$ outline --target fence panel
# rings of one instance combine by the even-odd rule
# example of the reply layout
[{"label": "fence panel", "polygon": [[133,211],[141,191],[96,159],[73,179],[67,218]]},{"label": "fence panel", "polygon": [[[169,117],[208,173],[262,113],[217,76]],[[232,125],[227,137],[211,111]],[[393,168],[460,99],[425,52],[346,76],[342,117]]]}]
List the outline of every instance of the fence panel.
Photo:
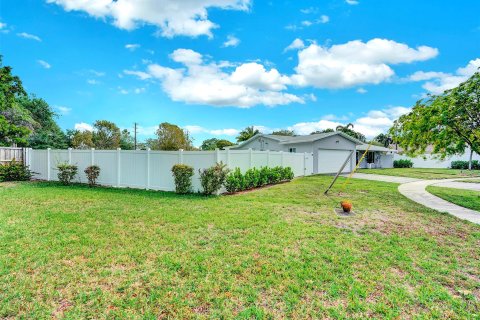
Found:
[{"label": "fence panel", "polygon": [[12,161],[19,162],[23,162],[24,158],[24,150],[23,148],[11,147],[0,147],[0,165],[5,165],[11,163]]},{"label": "fence panel", "polygon": [[35,178],[46,180],[58,180],[56,166],[61,163],[70,163],[78,166],[78,173],[76,181],[87,182],[84,171],[87,166],[94,164],[99,166],[101,170],[98,183],[102,185],[172,191],[175,187],[171,171],[172,166],[178,163],[182,163],[193,167],[195,175],[192,179],[194,191],[201,190],[198,170],[210,167],[220,161],[228,165],[231,170],[238,167],[244,172],[250,168],[266,166],[272,167],[277,166],[291,166],[296,176],[309,175],[313,166],[313,158],[311,154],[244,150],[206,151],[160,151],[140,150],[134,151],[106,150],[34,150],[29,149],[27,153],[28,161],[32,171],[36,173]]}]

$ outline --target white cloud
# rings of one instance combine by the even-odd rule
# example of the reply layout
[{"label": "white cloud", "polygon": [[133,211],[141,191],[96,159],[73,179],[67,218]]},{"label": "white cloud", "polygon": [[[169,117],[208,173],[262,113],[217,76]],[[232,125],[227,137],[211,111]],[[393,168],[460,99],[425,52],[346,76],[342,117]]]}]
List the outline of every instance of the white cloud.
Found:
[{"label": "white cloud", "polygon": [[151,78],[152,76],[148,73],[140,71],[126,70],[123,71],[123,72],[128,75],[132,75],[136,76],[142,80],[146,80]]},{"label": "white cloud", "polygon": [[300,12],[304,14],[314,14],[319,12],[319,8],[315,7],[308,7],[310,8],[301,9]]},{"label": "white cloud", "polygon": [[68,115],[71,111],[72,109],[68,107],[62,106],[54,106],[55,109],[58,110],[59,113],[63,115]]},{"label": "white cloud", "polygon": [[330,20],[329,16],[325,15],[321,15],[318,19],[314,20],[304,20],[301,22],[301,26],[299,26],[292,24],[286,26],[286,29],[289,29],[294,31],[299,30],[304,28],[302,27],[309,27],[313,25],[322,24],[328,23]]},{"label": "white cloud", "polygon": [[407,80],[414,81],[426,81],[422,87],[429,92],[433,94],[440,94],[447,90],[451,89],[457,86],[461,83],[465,81],[477,71],[480,66],[480,58],[469,61],[466,67],[458,68],[454,74],[441,72],[428,72],[418,71],[413,74],[409,76]]},{"label": "white cloud", "polygon": [[324,24],[329,22],[330,20],[329,16],[325,15],[320,15],[322,16],[318,19],[319,23],[320,23]]},{"label": "white cloud", "polygon": [[[175,69],[155,64],[149,65],[146,73],[160,82],[164,91],[169,95],[172,100],[195,104],[204,104],[218,106],[234,106],[246,108],[261,104],[268,106],[282,105],[292,103],[304,103],[304,99],[292,94],[282,92],[290,82],[289,77],[282,75],[275,69],[266,70],[264,66],[255,62],[240,64],[232,71],[227,71],[233,66],[229,61],[215,62],[207,62],[201,54],[189,49],[177,49],[169,56],[184,67]],[[136,75],[142,79],[149,79],[146,75],[132,72],[126,73]]]},{"label": "white cloud", "polygon": [[80,131],[93,131],[93,127],[87,123],[81,122],[82,123],[77,123],[74,125],[74,129]]},{"label": "white cloud", "polygon": [[220,136],[224,135],[229,136],[233,136],[238,135],[240,131],[236,129],[230,129],[232,128],[226,129],[208,129],[200,126],[194,125],[189,125],[182,127],[190,133],[193,134],[205,133],[210,134],[216,136]]},{"label": "white cloud", "polygon": [[143,87],[139,88],[136,88],[132,91],[136,94],[140,94],[145,92],[147,90]]},{"label": "white cloud", "polygon": [[91,85],[96,85],[101,83],[97,80],[93,79],[87,79],[87,83]]},{"label": "white cloud", "polygon": [[359,3],[359,1],[355,0],[346,0],[346,3],[350,5],[358,5]]},{"label": "white cloud", "polygon": [[229,35],[228,34],[227,39],[223,44],[223,47],[237,47],[240,43],[240,39],[239,39],[233,35]]},{"label": "white cloud", "polygon": [[131,51],[135,51],[136,49],[140,48],[140,45],[138,44],[127,44],[126,43],[125,48]]},{"label": "white cloud", "polygon": [[158,34],[165,37],[172,37],[180,35],[194,37],[204,35],[212,37],[212,29],[218,27],[216,24],[208,19],[208,9],[212,8],[216,8],[224,10],[239,10],[246,11],[250,8],[251,0],[144,0],[140,1],[136,0],[121,0],[117,1],[105,0],[47,0],[48,3],[54,3],[61,6],[67,11],[82,11],[87,12],[90,16],[101,19],[109,18],[113,20],[113,24],[118,28],[130,30],[142,25],[153,25],[159,28]]},{"label": "white cloud", "polygon": [[301,39],[297,38],[291,43],[291,44],[284,49],[284,52],[291,50],[303,49],[305,46],[304,42]]},{"label": "white cloud", "polygon": [[329,120],[325,120],[321,120],[316,122],[303,122],[297,123],[287,128],[289,130],[293,130],[296,134],[301,135],[308,135],[313,132],[317,131],[321,131],[327,129],[335,129],[337,126],[342,124],[342,123]]},{"label": "white cloud", "polygon": [[358,88],[356,91],[357,93],[364,94],[368,92],[366,89],[362,88]]},{"label": "white cloud", "polygon": [[42,41],[41,38],[35,35],[24,32],[20,33],[17,33],[18,36],[26,39],[34,40],[40,42]]},{"label": "white cloud", "polygon": [[388,80],[395,74],[390,65],[428,60],[438,55],[438,49],[426,46],[420,46],[416,48],[412,48],[407,45],[390,40],[377,38],[366,42],[358,40],[351,41],[344,44],[334,45],[330,47],[323,46],[313,43],[298,52],[299,61],[296,70],[296,74],[291,77],[298,86],[314,86],[320,88],[342,88],[365,84],[377,84]]},{"label": "white cloud", "polygon": [[43,60],[37,60],[38,64],[40,64],[43,68],[48,69],[52,68],[51,67],[51,65],[47,62]]},{"label": "white cloud", "polygon": [[88,72],[97,77],[101,77],[105,76],[105,72],[98,71],[93,69],[89,69],[91,70],[88,70]]}]

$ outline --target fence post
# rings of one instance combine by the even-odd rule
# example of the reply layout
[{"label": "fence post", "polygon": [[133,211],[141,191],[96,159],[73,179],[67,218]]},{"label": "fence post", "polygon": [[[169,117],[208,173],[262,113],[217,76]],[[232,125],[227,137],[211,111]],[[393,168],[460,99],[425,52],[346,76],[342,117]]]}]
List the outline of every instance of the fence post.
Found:
[{"label": "fence post", "polygon": [[183,149],[179,149],[178,152],[178,160],[179,164],[183,164],[183,151],[184,151]]},{"label": "fence post", "polygon": [[281,167],[285,166],[284,165],[284,152],[282,151],[280,151],[281,159]]},{"label": "fence post", "polygon": [[47,148],[47,181],[50,181],[50,177],[51,163],[51,158],[50,151],[51,153],[51,148]]},{"label": "fence post", "polygon": [[215,151],[215,163],[218,163],[219,161],[219,148],[216,148]]},{"label": "fence post", "polygon": [[71,165],[72,163],[72,148],[68,148],[68,164]]},{"label": "fence post", "polygon": [[116,184],[118,188],[120,186],[121,176],[121,148],[117,148],[117,182]]},{"label": "fence post", "polygon": [[91,165],[93,166],[95,163],[95,158],[94,151],[95,153],[95,148],[91,148]]},{"label": "fence post", "polygon": [[226,148],[226,157],[227,167],[230,168],[230,148]]},{"label": "fence post", "polygon": [[247,149],[249,150],[249,169],[253,168],[252,167],[253,153],[252,148]]},{"label": "fence post", "polygon": [[146,174],[146,189],[149,190],[150,186],[150,153],[151,149],[149,148],[147,148],[147,155]]}]

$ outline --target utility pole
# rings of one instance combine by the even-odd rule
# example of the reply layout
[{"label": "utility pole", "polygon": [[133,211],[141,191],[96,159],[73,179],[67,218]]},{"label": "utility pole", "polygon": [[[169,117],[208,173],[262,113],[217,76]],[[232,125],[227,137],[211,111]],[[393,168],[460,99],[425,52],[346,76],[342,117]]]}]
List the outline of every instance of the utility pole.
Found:
[{"label": "utility pole", "polygon": [[135,121],[134,126],[134,150],[137,150],[137,124]]}]

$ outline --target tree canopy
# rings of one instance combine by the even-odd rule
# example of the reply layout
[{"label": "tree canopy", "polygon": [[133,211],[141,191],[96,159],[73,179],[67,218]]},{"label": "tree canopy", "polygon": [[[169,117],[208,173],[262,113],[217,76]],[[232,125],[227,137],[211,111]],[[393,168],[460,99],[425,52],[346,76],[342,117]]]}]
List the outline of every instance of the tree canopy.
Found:
[{"label": "tree canopy", "polygon": [[336,131],[338,131],[342,132],[363,142],[366,142],[366,136],[361,133],[354,130],[353,131],[354,126],[352,123],[348,123],[346,126],[340,125],[336,127]]},{"label": "tree canopy", "polygon": [[218,148],[218,149],[222,150],[226,147],[235,145],[234,144],[234,143],[224,139],[211,138],[211,139],[204,140],[200,148],[202,150],[206,150],[204,151],[210,150],[214,150]]},{"label": "tree canopy", "polygon": [[157,138],[153,139],[148,139],[146,143],[148,147],[154,150],[165,150],[170,151],[182,149],[185,150],[194,150],[192,139],[189,135],[188,131],[184,130],[178,126],[170,123],[165,122],[160,124],[156,132]]},{"label": "tree canopy", "polygon": [[260,132],[259,130],[254,128],[254,126],[249,126],[242,130],[236,138],[237,140],[237,142],[242,142],[247,140],[258,134],[260,134]]},{"label": "tree canopy", "polygon": [[473,152],[480,153],[480,73],[476,72],[473,76],[455,88],[447,91],[440,95],[433,95],[418,101],[410,113],[402,116],[396,121],[390,131],[396,143],[404,149],[406,154],[413,156],[423,154],[430,145],[433,149],[432,154],[442,158],[456,154],[463,154],[470,147],[470,159],[469,168],[471,168],[471,160]]},{"label": "tree canopy", "polygon": [[287,136],[294,136],[295,134],[293,130],[282,129],[282,130],[273,131],[272,134],[272,135]]}]

